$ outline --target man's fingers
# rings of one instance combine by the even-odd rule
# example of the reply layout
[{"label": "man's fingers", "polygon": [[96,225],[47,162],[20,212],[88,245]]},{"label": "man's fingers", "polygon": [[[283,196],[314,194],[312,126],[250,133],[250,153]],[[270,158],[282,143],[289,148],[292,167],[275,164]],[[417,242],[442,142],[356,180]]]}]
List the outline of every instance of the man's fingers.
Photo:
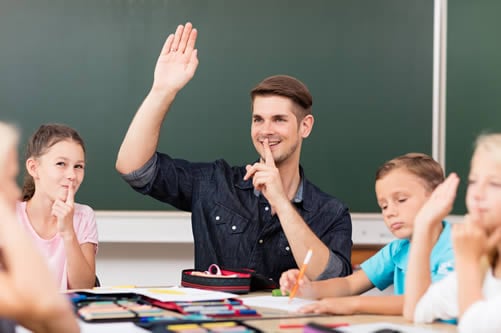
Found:
[{"label": "man's fingers", "polygon": [[174,34],[171,33],[167,38],[162,49],[161,54],[164,55],[168,54],[170,51],[172,47],[172,45],[174,38]]},{"label": "man's fingers", "polygon": [[263,142],[263,146],[265,163],[268,167],[269,166],[275,167],[274,159],[270,148],[269,145],[268,139],[264,139]]},{"label": "man's fingers", "polygon": [[178,48],[178,50],[179,52],[184,53],[187,47],[187,44],[192,31],[192,24],[189,22],[185,24]]},{"label": "man's fingers", "polygon": [[246,171],[247,171],[243,178],[245,181],[251,178],[255,172],[255,171],[251,165],[246,165]]},{"label": "man's fingers", "polygon": [[178,25],[177,29],[176,30],[172,44],[170,48],[169,52],[176,52],[178,49],[181,39],[183,33],[184,27],[183,25]]}]

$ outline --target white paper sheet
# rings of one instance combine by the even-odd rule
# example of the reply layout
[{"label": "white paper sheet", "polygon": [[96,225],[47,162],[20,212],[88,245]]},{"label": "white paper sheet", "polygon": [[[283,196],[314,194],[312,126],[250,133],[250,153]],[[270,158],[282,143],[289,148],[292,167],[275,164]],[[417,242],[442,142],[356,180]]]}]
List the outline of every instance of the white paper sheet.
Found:
[{"label": "white paper sheet", "polygon": [[174,286],[176,287],[170,287],[160,288],[156,287],[152,288],[100,288],[85,290],[94,293],[135,293],[143,295],[162,301],[195,301],[216,300],[239,297],[239,295],[230,293],[207,290],[193,288],[189,288]]},{"label": "white paper sheet", "polygon": [[296,312],[303,306],[316,302],[315,300],[311,300],[299,298],[293,298],[289,304],[289,297],[265,296],[256,296],[254,297],[248,297],[242,298],[243,304],[253,307],[259,307],[277,309],[286,311],[291,312]]},{"label": "white paper sheet", "polygon": [[419,327],[408,325],[401,325],[384,322],[377,322],[379,323],[361,324],[357,324],[344,327],[340,327],[335,329],[347,333],[360,333],[375,332],[382,329],[390,329],[398,331],[404,333],[431,333],[444,332],[437,329]]}]

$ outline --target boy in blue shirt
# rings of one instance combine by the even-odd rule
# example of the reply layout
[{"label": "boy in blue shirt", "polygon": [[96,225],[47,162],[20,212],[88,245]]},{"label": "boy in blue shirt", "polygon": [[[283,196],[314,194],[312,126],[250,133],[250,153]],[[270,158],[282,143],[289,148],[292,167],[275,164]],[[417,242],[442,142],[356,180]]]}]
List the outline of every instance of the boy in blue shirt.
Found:
[{"label": "boy in blue shirt", "polygon": [[[386,162],[377,170],[375,187],[378,204],[380,206],[385,224],[397,239],[391,242],[361,265],[361,269],[349,276],[321,281],[314,281],[304,278],[299,281],[298,296],[317,299],[322,298],[319,302],[303,307],[300,312],[345,314],[366,313],[392,315],[401,315],[403,308],[404,283],[414,225],[414,219],[435,188],[445,180],[441,166],[428,155],[416,153],[409,153]],[[450,225],[444,221],[431,230],[429,236],[435,245],[431,254],[430,269],[432,281],[438,281],[447,275],[454,268],[454,259],[450,233]],[[282,292],[290,291],[296,282],[299,270],[293,269],[282,274],[280,281]],[[374,287],[382,290],[394,284],[395,296],[359,296]]]}]

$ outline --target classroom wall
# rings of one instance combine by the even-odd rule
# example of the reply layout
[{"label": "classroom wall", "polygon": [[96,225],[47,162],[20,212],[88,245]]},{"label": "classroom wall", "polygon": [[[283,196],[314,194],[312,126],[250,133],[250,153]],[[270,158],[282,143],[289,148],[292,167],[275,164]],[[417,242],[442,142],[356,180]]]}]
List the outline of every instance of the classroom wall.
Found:
[{"label": "classroom wall", "polygon": [[[97,218],[100,243],[97,258],[97,273],[103,285],[162,285],[176,285],[180,283],[180,273],[182,269],[193,268],[193,240],[189,213],[155,212],[146,219],[140,214],[133,214],[129,216],[122,213],[98,212]],[[384,245],[393,238],[378,214],[354,214],[352,218],[353,222],[353,243],[359,245]]]}]

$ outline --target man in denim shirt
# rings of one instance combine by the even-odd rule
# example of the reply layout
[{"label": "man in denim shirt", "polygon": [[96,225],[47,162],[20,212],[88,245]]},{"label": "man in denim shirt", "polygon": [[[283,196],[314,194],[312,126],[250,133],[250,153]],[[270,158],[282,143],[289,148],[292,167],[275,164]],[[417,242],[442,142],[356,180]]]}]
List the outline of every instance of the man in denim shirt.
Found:
[{"label": "man in denim shirt", "polygon": [[252,116],[251,137],[260,158],[255,164],[234,168],[223,160],[207,163],[193,163],[156,152],[161,125],[176,95],[194,75],[198,62],[195,46],[197,31],[188,23],[167,38],[156,65],[153,87],[134,117],[119,152],[116,167],[126,181],[136,190],[172,205],[176,208],[192,212],[192,224],[195,246],[195,269],[204,270],[214,263],[227,268],[251,268],[277,282],[282,272],[300,266],[309,248],[314,252],[306,271],[309,279],[321,279],[351,274],[351,219],[347,207],[338,200],[322,192],[307,180],[299,163],[302,140],[310,135],[314,120],[311,112],[312,98],[306,86],[294,78],[282,75],[267,78],[252,90]]}]

